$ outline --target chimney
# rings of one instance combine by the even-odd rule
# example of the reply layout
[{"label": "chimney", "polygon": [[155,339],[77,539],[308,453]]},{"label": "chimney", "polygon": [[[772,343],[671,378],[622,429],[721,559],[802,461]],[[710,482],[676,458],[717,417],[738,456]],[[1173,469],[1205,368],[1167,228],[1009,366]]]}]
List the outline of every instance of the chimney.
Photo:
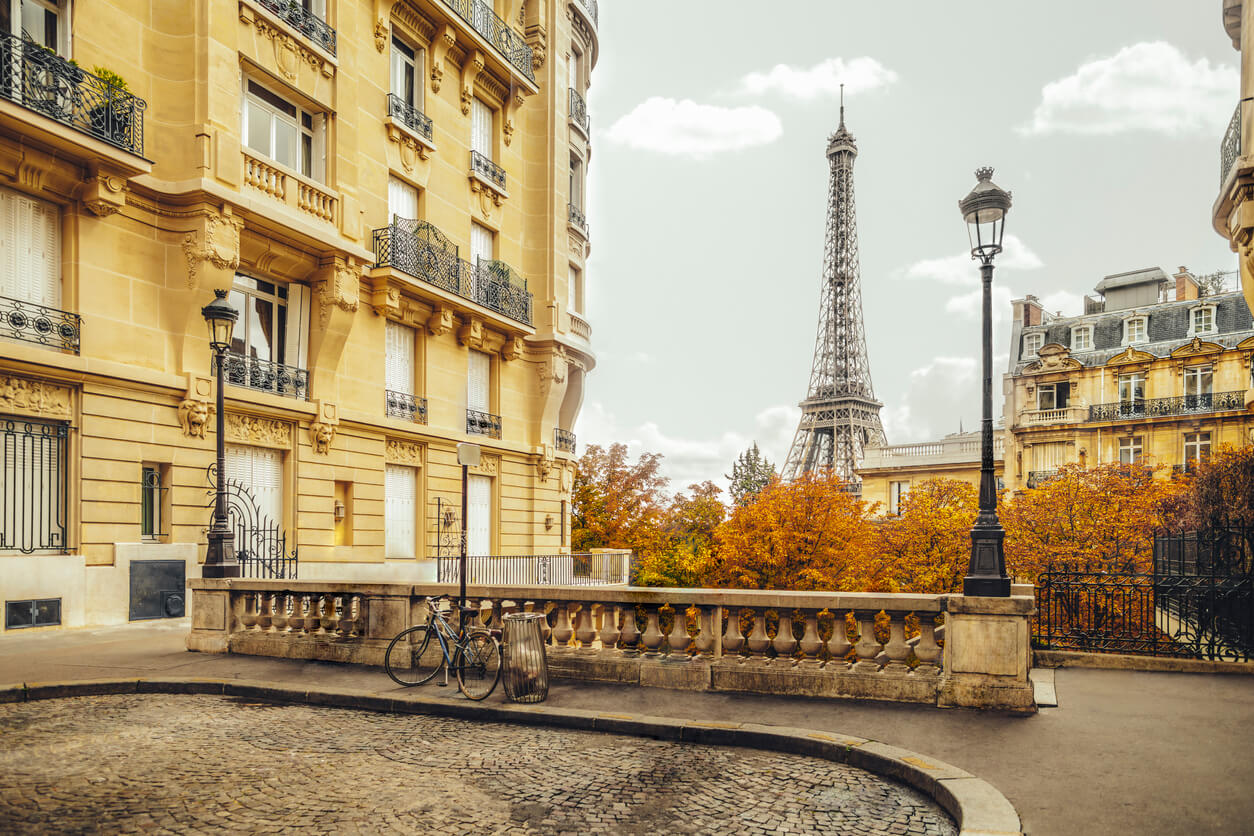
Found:
[{"label": "chimney", "polygon": [[1200,297],[1199,286],[1194,276],[1184,266],[1180,266],[1178,272],[1174,275],[1175,285],[1175,301],[1181,301],[1197,299]]},{"label": "chimney", "polygon": [[1014,313],[1016,319],[1020,320],[1023,326],[1033,326],[1042,324],[1043,316],[1043,309],[1037,297],[1032,295],[1027,295],[1025,299],[1016,301]]}]

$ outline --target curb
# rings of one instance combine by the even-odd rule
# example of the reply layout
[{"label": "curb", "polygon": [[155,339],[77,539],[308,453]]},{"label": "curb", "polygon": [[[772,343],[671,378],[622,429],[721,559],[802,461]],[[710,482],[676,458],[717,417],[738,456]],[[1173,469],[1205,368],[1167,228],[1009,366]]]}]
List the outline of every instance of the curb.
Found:
[{"label": "curb", "polygon": [[1236,675],[1254,675],[1254,662],[1216,661],[1183,658],[1163,657],[1034,649],[1032,652],[1035,666],[1043,668],[1081,668],[1154,672],[1221,674]]},{"label": "curb", "polygon": [[934,799],[957,821],[962,836],[1002,836],[1022,833],[1019,817],[1010,802],[992,785],[956,767],[926,756],[860,737],[809,729],[746,723],[726,723],[526,705],[451,702],[414,695],[399,697],[351,689],[304,690],[249,680],[162,677],[0,685],[0,704],[82,696],[146,693],[215,695],[390,713],[420,714],[651,737],[661,740],[712,745],[729,745],[823,758],[901,781]]}]

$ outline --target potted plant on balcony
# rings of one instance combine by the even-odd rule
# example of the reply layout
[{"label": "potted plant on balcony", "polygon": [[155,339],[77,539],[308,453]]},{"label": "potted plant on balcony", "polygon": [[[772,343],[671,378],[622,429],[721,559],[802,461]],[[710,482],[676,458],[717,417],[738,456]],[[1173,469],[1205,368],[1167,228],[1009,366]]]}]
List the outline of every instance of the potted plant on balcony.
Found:
[{"label": "potted plant on balcony", "polygon": [[120,145],[129,145],[133,119],[134,99],[124,78],[107,68],[95,66],[92,72],[102,84],[93,85],[92,96],[96,103],[90,108],[89,115],[92,127],[98,130],[103,138]]}]

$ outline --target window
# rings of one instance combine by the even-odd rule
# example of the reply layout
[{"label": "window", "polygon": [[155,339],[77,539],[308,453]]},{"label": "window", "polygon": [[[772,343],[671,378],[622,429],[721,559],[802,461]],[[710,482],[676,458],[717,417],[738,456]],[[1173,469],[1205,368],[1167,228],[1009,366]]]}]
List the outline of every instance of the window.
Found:
[{"label": "window", "polygon": [[234,287],[230,295],[230,303],[241,313],[234,329],[231,347],[232,353],[251,359],[304,368],[308,342],[308,325],[309,291],[304,285],[275,283],[237,274]]},{"label": "window", "polygon": [[391,55],[391,92],[402,100],[404,104],[419,111],[423,109],[423,49],[412,47],[393,37]]},{"label": "window", "polygon": [[61,551],[67,548],[68,485],[67,454],[68,425],[23,418],[19,421],[0,422],[0,520],[0,552],[17,551],[28,553],[45,550]]},{"label": "window", "polygon": [[386,387],[389,391],[410,395],[415,394],[414,360],[415,356],[415,329],[389,320],[386,324],[386,367],[385,371]]},{"label": "window", "polygon": [[1142,371],[1118,375],[1118,389],[1121,412],[1138,412],[1142,410],[1145,397],[1145,375]]},{"label": "window", "polygon": [[247,147],[279,164],[310,178],[320,180],[324,179],[325,141],[325,116],[302,109],[255,81],[248,78],[244,101],[242,133]]},{"label": "window", "polygon": [[1137,463],[1141,461],[1143,453],[1143,437],[1139,436],[1132,436],[1119,439],[1119,463],[1126,465]]},{"label": "window", "polygon": [[61,621],[61,598],[51,599],[28,600],[20,601],[6,601],[6,608],[5,629],[17,629],[29,627],[59,625]]},{"label": "window", "polygon": [[1207,461],[1210,455],[1211,435],[1208,431],[1198,433],[1189,433],[1184,435],[1184,462],[1186,469],[1191,470],[1195,464]]},{"label": "window", "polygon": [[1024,343],[1023,356],[1027,357],[1036,356],[1043,344],[1044,337],[1044,333],[1030,333],[1024,335],[1023,339]]},{"label": "window", "polygon": [[1215,307],[1210,305],[1194,308],[1190,313],[1190,327],[1189,336],[1212,333],[1216,332],[1215,319]]},{"label": "window", "polygon": [[60,218],[57,206],[5,189],[0,189],[0,294],[23,302],[57,308],[61,305],[60,254]]},{"label": "window", "polygon": [[492,510],[491,505],[492,481],[490,477],[479,475],[469,475],[467,487],[467,518],[466,525],[467,555],[491,555]]},{"label": "window", "polygon": [[388,464],[385,468],[385,521],[386,543],[385,557],[391,559],[412,559],[416,557],[417,528],[417,468]]},{"label": "window", "polygon": [[489,160],[494,160],[493,147],[493,110],[476,96],[472,100],[471,117],[471,149]]},{"label": "window", "polygon": [[397,218],[412,220],[418,219],[418,190],[408,183],[390,175],[388,185],[388,194],[389,224],[394,223]]},{"label": "window", "polygon": [[1184,386],[1185,408],[1208,408],[1212,403],[1213,367],[1209,365],[1204,366],[1188,367],[1184,370]]},{"label": "window", "polygon": [[1147,319],[1144,317],[1134,317],[1124,321],[1124,332],[1123,343],[1127,344],[1142,343],[1147,341]]},{"label": "window", "polygon": [[299,4],[303,10],[323,20],[326,18],[326,0],[299,0]]},{"label": "window", "polygon": [[485,413],[490,412],[490,384],[491,358],[489,354],[473,349],[469,351],[467,401],[468,409]]},{"label": "window", "polygon": [[568,80],[570,89],[574,90],[581,95],[584,93],[583,75],[582,71],[583,57],[582,53],[576,49],[572,49],[572,53],[569,61],[568,68],[569,76]]},{"label": "window", "polygon": [[577,313],[583,312],[583,304],[581,282],[581,274],[579,269],[573,266],[569,266],[568,289],[568,302],[570,311]]},{"label": "window", "polygon": [[10,0],[0,0],[5,8],[0,13],[0,34],[12,34],[68,57],[69,48],[68,27],[69,19],[57,0],[21,0],[13,6],[21,8],[17,15],[11,15]]},{"label": "window", "polygon": [[141,536],[146,541],[157,541],[166,535],[167,506],[166,499],[168,495],[169,481],[168,465],[146,463],[141,466]]},{"label": "window", "polygon": [[570,171],[569,186],[570,202],[573,207],[582,210],[584,202],[583,197],[583,181],[582,162],[576,157],[572,156],[570,162]]},{"label": "window", "polygon": [[1033,445],[1034,463],[1034,470],[1041,473],[1052,473],[1063,466],[1065,459],[1065,442],[1051,442]]},{"label": "window", "polygon": [[1069,382],[1054,383],[1042,384],[1037,387],[1038,410],[1053,410],[1068,407],[1070,386]]},{"label": "window", "polygon": [[495,245],[495,231],[472,221],[470,254],[472,265],[477,266],[480,261],[489,261],[494,259]]},{"label": "window", "polygon": [[255,523],[260,527],[283,524],[283,454],[281,450],[242,445],[225,444],[227,478],[229,483],[238,483],[248,492],[259,513],[259,518]]},{"label": "window", "polygon": [[909,480],[904,481],[891,481],[889,484],[889,513],[895,516],[901,514],[901,502],[908,492],[911,484]]},{"label": "window", "polygon": [[1092,326],[1087,325],[1073,327],[1071,334],[1071,351],[1087,351],[1093,349],[1092,336]]}]

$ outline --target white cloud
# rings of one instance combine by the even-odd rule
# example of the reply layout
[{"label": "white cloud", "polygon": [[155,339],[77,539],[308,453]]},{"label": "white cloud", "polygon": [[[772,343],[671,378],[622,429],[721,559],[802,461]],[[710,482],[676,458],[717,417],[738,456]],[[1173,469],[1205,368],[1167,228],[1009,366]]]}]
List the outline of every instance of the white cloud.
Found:
[{"label": "white cloud", "polygon": [[826,96],[838,96],[842,82],[847,87],[846,92],[852,94],[892,84],[897,80],[897,74],[870,57],[859,57],[846,61],[836,56],[809,68],[802,68],[780,63],[765,72],[751,72],[741,79],[739,92],[757,95],[772,93],[807,101]]},{"label": "white cloud", "polygon": [[[945,304],[945,311],[966,319],[979,320],[981,316],[983,288],[975,288],[969,292],[949,298]],[[1012,294],[1009,288],[994,283],[992,290],[992,321],[996,325],[1004,322],[1010,317]]]},{"label": "white cloud", "polygon": [[607,135],[610,140],[638,149],[668,154],[701,157],[716,153],[737,150],[772,143],[783,133],[779,118],[771,111],[758,106],[728,107],[700,104],[688,99],[677,101],[671,98],[651,97],[620,118],[609,128]]},{"label": "white cloud", "polygon": [[[901,404],[885,407],[881,414],[890,445],[935,440],[948,433],[977,428],[981,412],[977,359],[973,357],[942,357],[935,358],[927,365],[910,372],[908,386]],[[999,407],[995,404],[995,418]]]},{"label": "white cloud", "polygon": [[1060,313],[1064,317],[1078,316],[1083,314],[1083,300],[1081,295],[1065,290],[1059,290],[1041,298],[1041,304],[1045,310],[1054,313]]},{"label": "white cloud", "polygon": [[1229,118],[1234,104],[1234,92],[1240,87],[1236,68],[1226,65],[1212,66],[1205,57],[1191,63],[1177,47],[1164,42],[1143,42],[1122,49],[1114,55],[1084,63],[1071,75],[1045,85],[1030,123],[1020,129],[1023,134],[1067,133],[1097,135],[1146,130],[1171,135],[1190,133],[1215,134]]},{"label": "white cloud", "polygon": [[[978,266],[967,251],[956,255],[920,260],[906,268],[903,274],[906,278],[930,280],[946,284],[973,286],[979,284],[980,274]],[[1003,251],[996,259],[997,269],[1026,270],[1042,268],[1043,264],[1039,257],[1032,251],[1014,234],[1006,234],[1003,241]]]}]

